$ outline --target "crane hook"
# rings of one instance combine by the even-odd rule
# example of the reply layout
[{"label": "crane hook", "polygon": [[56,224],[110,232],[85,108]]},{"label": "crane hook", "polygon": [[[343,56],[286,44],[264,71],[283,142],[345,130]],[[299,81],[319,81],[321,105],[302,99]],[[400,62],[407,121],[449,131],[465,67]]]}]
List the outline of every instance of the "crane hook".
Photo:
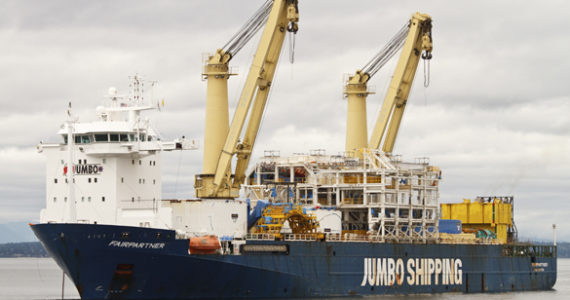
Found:
[{"label": "crane hook", "polygon": [[288,32],[297,33],[298,29],[298,27],[297,23],[293,22],[290,22],[288,25],[287,30]]}]

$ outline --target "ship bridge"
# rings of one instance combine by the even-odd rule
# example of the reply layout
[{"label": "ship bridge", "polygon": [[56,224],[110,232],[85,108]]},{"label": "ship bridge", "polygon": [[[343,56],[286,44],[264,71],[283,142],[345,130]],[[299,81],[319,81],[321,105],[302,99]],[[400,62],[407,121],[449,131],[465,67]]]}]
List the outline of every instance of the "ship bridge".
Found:
[{"label": "ship bridge", "polygon": [[[36,150],[46,156],[46,208],[41,212],[40,217],[42,223],[76,222],[165,228],[171,226],[170,209],[161,206],[161,151],[184,150],[194,150],[198,148],[198,141],[182,137],[172,140],[163,140],[151,126],[148,118],[141,115],[142,111],[159,109],[161,104],[151,105],[152,99],[146,100],[142,88],[144,83],[140,77],[134,76],[131,85],[133,90],[128,98],[118,95],[116,88],[110,88],[106,105],[96,107],[96,121],[81,122],[68,111],[69,120],[62,125],[58,133],[61,137],[61,143],[39,143]],[[76,218],[69,219],[67,213],[72,205]]]}]

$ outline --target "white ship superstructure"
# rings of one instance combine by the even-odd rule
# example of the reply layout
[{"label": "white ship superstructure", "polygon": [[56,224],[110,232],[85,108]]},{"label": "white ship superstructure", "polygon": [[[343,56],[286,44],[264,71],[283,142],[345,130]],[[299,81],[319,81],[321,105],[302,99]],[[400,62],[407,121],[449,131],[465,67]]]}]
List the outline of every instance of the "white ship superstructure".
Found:
[{"label": "white ship superstructure", "polygon": [[[141,112],[158,108],[152,99],[145,100],[144,81],[138,76],[133,76],[131,85],[132,91],[127,100],[118,95],[115,88],[109,88],[109,99],[106,106],[100,106],[96,108],[97,120],[90,122],[79,122],[72,118],[63,124],[58,133],[62,138],[60,143],[39,143],[37,150],[46,155],[46,208],[41,211],[40,219],[42,223],[70,222],[123,225],[165,228],[171,227],[170,208],[161,207],[161,151],[197,149],[196,141],[182,138],[171,141],[163,141],[150,125],[149,119],[141,116]],[[69,144],[68,135],[71,130],[73,139]],[[69,174],[71,164],[73,173]],[[70,187],[70,177],[73,182]]]}]

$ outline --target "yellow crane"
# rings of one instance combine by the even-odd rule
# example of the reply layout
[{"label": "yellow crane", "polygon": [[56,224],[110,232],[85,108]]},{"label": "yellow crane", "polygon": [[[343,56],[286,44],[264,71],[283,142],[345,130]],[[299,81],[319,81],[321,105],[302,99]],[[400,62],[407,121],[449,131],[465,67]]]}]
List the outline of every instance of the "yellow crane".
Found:
[{"label": "yellow crane", "polygon": [[233,37],[221,48],[216,50],[214,54],[209,56],[204,67],[202,76],[207,82],[206,115],[206,121],[204,141],[203,174],[214,174],[219,156],[224,145],[229,129],[228,95],[227,82],[230,76],[236,75],[230,72],[229,63],[230,61],[260,29],[266,21],[272,6],[272,0],[267,0]]},{"label": "yellow crane", "polygon": [[413,15],[409,23],[409,28],[395,72],[392,79],[375,126],[368,144],[368,148],[373,149],[378,149],[383,137],[382,151],[386,153],[391,153],[393,149],[407,101],[412,85],[420,58],[431,59],[432,43],[431,31],[432,27],[431,17],[426,14],[422,14],[418,12]]},{"label": "yellow crane", "polygon": [[[218,155],[214,174],[200,174],[196,176],[195,181],[196,196],[203,198],[235,198],[239,196],[239,189],[245,178],[245,173],[256,138],[275,71],[285,36],[287,32],[297,33],[299,18],[297,0],[274,0],[271,7],[263,33],[249,72],[223,146]],[[238,155],[235,171],[231,173],[231,161],[234,155]],[[246,119],[249,121],[244,135],[239,142]],[[222,130],[217,130],[214,134],[223,134]],[[206,134],[210,133],[206,127]],[[207,122],[207,128],[211,123]]]},{"label": "yellow crane", "polygon": [[347,99],[347,119],[346,142],[345,149],[347,153],[354,153],[355,156],[361,157],[361,153],[355,150],[368,147],[367,114],[366,116],[366,99],[368,95],[373,93],[368,90],[367,83],[379,70],[402,46],[408,31],[408,23],[399,30],[399,31],[378,54],[375,55],[363,68],[356,71],[354,75],[350,75],[345,83],[344,91],[344,95]]}]

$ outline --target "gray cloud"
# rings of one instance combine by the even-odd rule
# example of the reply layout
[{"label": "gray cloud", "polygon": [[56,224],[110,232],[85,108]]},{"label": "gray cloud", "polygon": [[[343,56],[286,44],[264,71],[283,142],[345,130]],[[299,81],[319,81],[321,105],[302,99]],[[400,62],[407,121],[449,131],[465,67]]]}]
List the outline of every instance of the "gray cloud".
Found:
[{"label": "gray cloud", "polygon": [[[442,167],[445,178],[441,188],[441,201],[449,202],[486,194],[513,194],[516,199],[516,218],[522,234],[529,237],[550,238],[550,223],[560,223],[560,237],[570,241],[570,223],[563,211],[568,209],[570,154],[570,89],[566,81],[570,61],[564,58],[570,50],[566,31],[568,3],[561,1],[526,1],[524,5],[514,1],[429,1],[358,1],[301,1],[300,30],[296,38],[295,64],[287,64],[288,48],[286,43],[254,154],[261,157],[264,149],[280,149],[283,155],[322,147],[334,154],[344,150],[346,104],[342,97],[342,76],[362,67],[417,9],[431,14],[434,20],[434,58],[431,62],[431,86],[423,88],[423,69],[420,65],[396,147],[407,158],[430,156],[433,163]],[[127,77],[136,72],[160,83],[154,94],[167,100],[165,110],[149,115],[164,138],[184,136],[203,140],[205,85],[200,79],[202,54],[220,48],[263,1],[181,1],[35,1],[2,1],[0,7],[0,88],[2,95],[0,117],[0,183],[0,223],[36,219],[45,200],[43,157],[32,148],[40,140],[57,142],[56,132],[64,118],[64,108],[70,100],[82,120],[93,118],[93,109],[101,103],[109,85],[127,91]],[[193,174],[200,172],[202,155],[200,150],[186,153],[165,153],[163,163],[164,198],[192,197]],[[395,65],[392,61],[370,81],[378,93],[368,98],[368,124],[372,128]],[[241,74],[230,80],[230,103],[235,106],[255,49],[255,40],[231,61]]]}]

